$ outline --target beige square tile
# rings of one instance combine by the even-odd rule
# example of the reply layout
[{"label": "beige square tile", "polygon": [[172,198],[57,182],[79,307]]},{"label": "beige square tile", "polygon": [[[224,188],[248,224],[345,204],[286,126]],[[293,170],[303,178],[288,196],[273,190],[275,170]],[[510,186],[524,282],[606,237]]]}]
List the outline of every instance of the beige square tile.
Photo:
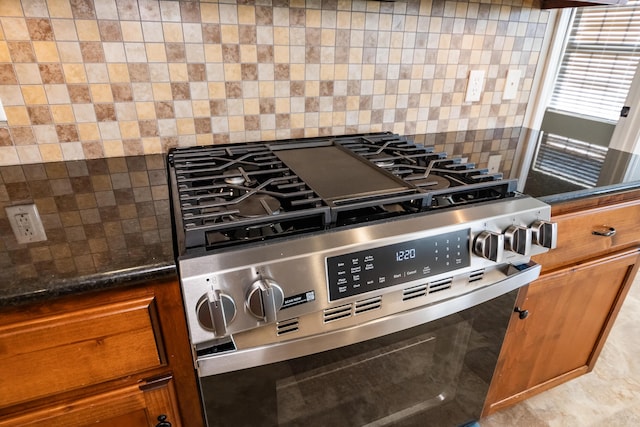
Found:
[{"label": "beige square tile", "polygon": [[167,57],[164,43],[145,43],[146,55],[148,62],[167,62]]},{"label": "beige square tile", "polygon": [[204,53],[206,62],[211,63],[219,63],[223,62],[222,49],[221,45],[216,45],[206,44],[204,47]]},{"label": "beige square tile", "polygon": [[69,1],[64,1],[48,0],[47,4],[49,12],[49,16],[52,18],[73,18],[73,14]]},{"label": "beige square tile", "polygon": [[66,84],[45,84],[44,87],[47,98],[49,104],[68,104],[71,102],[70,99]]},{"label": "beige square tile", "polygon": [[237,6],[233,4],[219,4],[219,12],[220,22],[224,24],[238,24],[238,13]]},{"label": "beige square tile", "polygon": [[62,161],[63,159],[62,152],[59,144],[44,144],[39,146],[40,154],[43,161],[46,162]]},{"label": "beige square tile", "polygon": [[90,84],[89,87],[93,102],[97,103],[104,102],[113,102],[113,97],[110,84]]},{"label": "beige square tile", "polygon": [[275,85],[273,81],[261,81],[257,84],[259,84],[259,96],[265,98],[271,98],[275,96]]},{"label": "beige square tile", "polygon": [[91,141],[100,139],[100,135],[97,123],[80,123],[76,126],[78,126],[78,132],[80,140],[85,141]]},{"label": "beige square tile", "polygon": [[159,137],[150,137],[148,138],[143,138],[142,141],[143,146],[144,154],[155,154],[164,153],[164,151]]},{"label": "beige square tile", "polygon": [[169,71],[169,76],[171,81],[188,81],[189,79],[188,75],[187,64],[181,63],[168,63]]},{"label": "beige square tile", "polygon": [[81,64],[74,64],[64,63],[63,67],[66,83],[87,83],[87,78],[84,66]]},{"label": "beige square tile", "polygon": [[137,21],[121,21],[120,23],[122,35],[123,42],[143,42],[144,40],[141,23]]},{"label": "beige square tile", "polygon": [[290,98],[286,97],[288,98],[276,98],[275,103],[275,110],[276,114],[285,114],[290,113]]},{"label": "beige square tile", "polygon": [[226,93],[225,84],[222,82],[209,82],[208,85],[209,92],[209,96],[213,99],[222,99],[226,98]]},{"label": "beige square tile", "polygon": [[257,54],[257,45],[252,45],[240,44],[240,57],[242,63],[258,63]]},{"label": "beige square tile", "polygon": [[238,23],[245,25],[255,25],[256,21],[255,17],[256,11],[255,6],[243,5],[239,5],[237,13],[238,17]]},{"label": "beige square tile", "polygon": [[194,117],[207,117],[211,116],[211,111],[210,106],[208,98],[207,100],[196,100],[192,101],[192,109]]},{"label": "beige square tile", "polygon": [[317,28],[321,27],[322,23],[322,17],[321,10],[315,9],[310,9],[306,8],[305,27],[310,28]]},{"label": "beige square tile", "polygon": [[121,63],[116,63],[112,64],[107,64],[107,68],[110,82],[117,83],[130,82],[130,77],[128,69],[127,64]]},{"label": "beige square tile", "polygon": [[176,118],[177,130],[178,135],[191,135],[195,134],[195,126],[193,118],[181,118],[177,119]]},{"label": "beige square tile", "polygon": [[106,140],[108,141],[103,141],[104,153],[106,157],[119,157],[124,156],[124,149],[123,144],[121,140]]},{"label": "beige square tile", "polygon": [[22,106],[5,106],[5,112],[7,117],[7,121],[10,126],[21,126],[30,125],[31,123],[26,107]]},{"label": "beige square tile", "polygon": [[0,41],[0,62],[11,62],[11,59],[9,51],[7,44],[8,43],[4,41]]},{"label": "beige square tile", "polygon": [[229,131],[231,132],[235,132],[244,131],[244,116],[230,116],[228,119],[229,127]]},{"label": "beige square tile", "polygon": [[170,83],[152,83],[153,98],[157,101],[164,100],[172,100],[173,98],[171,87]]},{"label": "beige square tile", "polygon": [[78,37],[79,41],[99,41],[101,40],[98,26],[97,21],[93,20],[75,20],[75,24]]},{"label": "beige square tile", "polygon": [[29,105],[46,104],[48,103],[45,92],[43,87],[39,85],[23,85],[21,88],[24,99],[26,104]]},{"label": "beige square tile", "polygon": [[34,41],[32,42],[37,61],[40,62],[59,62],[60,60],[58,53],[57,47],[55,42],[51,41]]},{"label": "beige square tile", "polygon": [[289,46],[274,46],[274,63],[285,63],[285,64],[290,62],[290,51]]},{"label": "beige square tile", "polygon": [[30,37],[26,23],[26,20],[23,18],[0,17],[0,23],[2,27],[4,34],[4,38],[7,40],[30,40]]},{"label": "beige square tile", "polygon": [[135,105],[139,120],[152,120],[156,118],[156,110],[154,102],[136,102]]},{"label": "beige square tile", "polygon": [[288,27],[274,27],[273,32],[273,37],[274,43],[277,47],[277,45],[288,46],[290,42],[290,36]]},{"label": "beige square tile", "polygon": [[260,114],[259,100],[256,98],[251,98],[249,99],[244,99],[243,102],[244,114],[249,115],[255,115]]},{"label": "beige square tile", "polygon": [[20,160],[20,164],[25,164],[42,163],[42,158],[39,149],[38,145],[32,145],[28,146],[21,146],[15,147]]},{"label": "beige square tile", "polygon": [[242,80],[241,68],[240,64],[233,64],[226,63],[224,66],[224,75],[226,81],[238,81]]},{"label": "beige square tile", "polygon": [[239,33],[237,25],[221,25],[221,42],[224,44],[239,44]]},{"label": "beige square tile", "polygon": [[181,23],[170,23],[166,22],[162,25],[165,42],[184,42],[182,27]]},{"label": "beige square tile", "polygon": [[338,29],[350,29],[351,27],[351,12],[343,11],[338,11],[337,16],[336,25]]},{"label": "beige square tile", "polygon": [[0,16],[22,16],[23,14],[20,0],[3,0],[0,4]]},{"label": "beige square tile", "polygon": [[120,133],[123,139],[127,139],[140,138],[140,133],[138,123],[138,121],[120,121],[119,124],[120,129]]},{"label": "beige square tile", "polygon": [[294,113],[290,115],[290,121],[292,130],[293,129],[300,128],[304,128],[305,126],[305,114],[303,113]]},{"label": "beige square tile", "polygon": [[54,35],[56,41],[78,41],[78,36],[75,24],[73,20],[63,19],[52,19],[51,24],[53,29]]},{"label": "beige square tile", "polygon": [[294,81],[295,80],[301,80],[299,81],[305,80],[305,64],[291,64],[290,67],[290,80]]},{"label": "beige square tile", "polygon": [[50,107],[52,116],[55,123],[71,123],[75,122],[75,117],[71,105],[54,105]]},{"label": "beige square tile", "polygon": [[207,145],[213,145],[213,135],[209,133],[210,134],[200,134],[196,135],[196,144],[200,146]]},{"label": "beige square tile", "polygon": [[203,23],[220,23],[219,15],[219,11],[218,4],[210,3],[201,3],[200,6],[201,14],[201,18]]},{"label": "beige square tile", "polygon": [[29,63],[15,63],[14,66],[16,75],[19,83],[23,85],[28,84],[42,84],[42,81],[39,69],[37,64]]},{"label": "beige square tile", "polygon": [[60,57],[60,61],[64,63],[79,63],[83,62],[80,46],[78,42],[56,42]]}]

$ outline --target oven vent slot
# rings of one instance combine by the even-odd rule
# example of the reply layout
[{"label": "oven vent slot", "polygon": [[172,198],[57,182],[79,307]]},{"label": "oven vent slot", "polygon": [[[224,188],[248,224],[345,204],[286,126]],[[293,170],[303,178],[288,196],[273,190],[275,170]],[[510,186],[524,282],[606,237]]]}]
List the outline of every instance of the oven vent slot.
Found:
[{"label": "oven vent slot", "polygon": [[477,270],[470,273],[469,279],[469,283],[475,282],[483,279],[484,277],[484,269],[479,269],[481,270]]},{"label": "oven vent slot", "polygon": [[427,286],[428,285],[424,284],[422,285],[416,286],[409,288],[403,290],[403,301],[405,301],[423,296],[427,295]]},{"label": "oven vent slot", "polygon": [[381,308],[382,296],[378,296],[365,300],[357,301],[355,302],[354,313],[356,315],[373,310]]},{"label": "oven vent slot", "polygon": [[276,333],[278,337],[285,334],[292,333],[298,331],[299,327],[299,322],[298,318],[290,319],[276,323]]},{"label": "oven vent slot", "polygon": [[352,312],[352,304],[344,305],[332,308],[326,309],[323,312],[323,316],[325,324],[326,323],[351,316]]},{"label": "oven vent slot", "polygon": [[446,290],[451,288],[453,279],[451,278],[445,278],[447,279],[442,279],[438,281],[432,282],[429,284],[429,288],[428,293],[430,294],[441,291]]}]

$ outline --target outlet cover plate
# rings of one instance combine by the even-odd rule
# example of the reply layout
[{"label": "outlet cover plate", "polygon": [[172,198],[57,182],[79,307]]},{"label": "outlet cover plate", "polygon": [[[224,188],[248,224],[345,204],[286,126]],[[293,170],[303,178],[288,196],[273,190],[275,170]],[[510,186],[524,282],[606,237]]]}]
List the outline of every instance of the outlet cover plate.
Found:
[{"label": "outlet cover plate", "polygon": [[480,101],[483,88],[484,84],[485,70],[471,70],[469,76],[468,83],[465,98],[465,102],[475,102]]},{"label": "outlet cover plate", "polygon": [[10,206],[5,208],[9,222],[11,226],[17,241],[20,244],[25,244],[47,240],[46,234],[35,203],[26,205]]}]

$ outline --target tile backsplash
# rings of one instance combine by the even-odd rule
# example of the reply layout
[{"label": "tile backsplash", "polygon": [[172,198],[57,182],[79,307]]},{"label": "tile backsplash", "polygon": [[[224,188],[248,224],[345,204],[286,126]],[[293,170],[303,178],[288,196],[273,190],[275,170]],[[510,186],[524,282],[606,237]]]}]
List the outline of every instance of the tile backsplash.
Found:
[{"label": "tile backsplash", "polygon": [[[486,143],[476,144],[458,137],[501,128],[516,135],[522,125],[549,15],[526,0],[479,2],[468,1],[404,0],[389,2],[350,0],[242,0],[225,2],[134,0],[0,0],[0,97],[8,119],[0,124],[0,165],[8,165],[164,153],[171,147],[377,131],[390,131],[463,145],[450,147],[457,155],[477,155],[490,147]],[[471,103],[464,100],[469,70],[484,70],[486,77],[481,101]],[[516,100],[501,100],[509,69],[519,69],[523,74]]]}]

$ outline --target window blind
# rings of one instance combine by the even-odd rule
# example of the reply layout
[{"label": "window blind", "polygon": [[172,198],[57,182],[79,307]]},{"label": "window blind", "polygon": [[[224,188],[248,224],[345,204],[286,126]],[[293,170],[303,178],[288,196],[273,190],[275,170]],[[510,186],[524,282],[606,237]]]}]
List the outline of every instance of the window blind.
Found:
[{"label": "window blind", "polygon": [[630,0],[626,6],[580,8],[576,10],[573,24],[559,70],[549,107],[554,110],[575,115],[616,122],[623,106],[640,58],[640,0]]},{"label": "window blind", "polygon": [[597,182],[608,148],[549,133],[544,133],[537,149],[533,169],[537,171],[572,183],[587,188],[594,187]]}]

